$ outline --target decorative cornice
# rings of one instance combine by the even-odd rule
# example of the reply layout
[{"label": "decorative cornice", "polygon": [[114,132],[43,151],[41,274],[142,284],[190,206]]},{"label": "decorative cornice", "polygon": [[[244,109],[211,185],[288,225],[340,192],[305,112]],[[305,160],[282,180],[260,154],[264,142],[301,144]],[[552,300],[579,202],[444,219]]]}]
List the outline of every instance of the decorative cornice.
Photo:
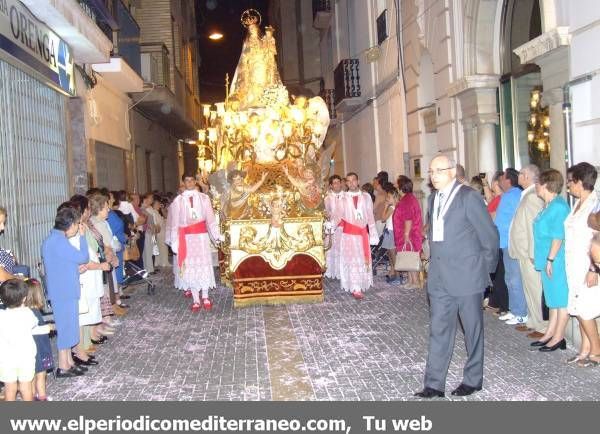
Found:
[{"label": "decorative cornice", "polygon": [[545,33],[513,50],[513,52],[521,59],[521,64],[534,63],[536,59],[558,48],[570,45],[571,39],[568,26],[555,28]]},{"label": "decorative cornice", "polygon": [[499,114],[495,113],[479,113],[475,115],[467,117],[462,119],[463,126],[468,129],[469,128],[473,128],[481,125],[490,124],[499,124]]},{"label": "decorative cornice", "polygon": [[478,74],[476,75],[466,76],[450,84],[448,88],[448,96],[453,97],[471,89],[498,88],[500,75],[486,74]]}]

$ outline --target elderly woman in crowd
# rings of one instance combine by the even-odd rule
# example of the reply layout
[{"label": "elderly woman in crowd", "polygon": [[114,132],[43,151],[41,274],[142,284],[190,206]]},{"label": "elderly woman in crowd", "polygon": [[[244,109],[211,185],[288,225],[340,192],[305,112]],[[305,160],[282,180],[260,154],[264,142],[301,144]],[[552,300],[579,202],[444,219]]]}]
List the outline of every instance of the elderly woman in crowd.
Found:
[{"label": "elderly woman in crowd", "polygon": [[[14,255],[10,252],[1,248],[0,249],[0,283],[15,278],[14,274],[15,266],[16,265]],[[0,234],[4,233],[7,217],[7,212],[5,208],[0,206]]]},{"label": "elderly woman in crowd", "polygon": [[[119,203],[116,198],[117,196],[117,192],[108,192],[108,194],[102,193],[108,197],[109,209],[107,220],[106,220],[113,235],[113,248],[116,254],[119,264],[114,271],[117,282],[120,291],[125,278],[124,263],[124,252],[125,246],[128,240],[129,227],[127,218],[119,211]],[[121,299],[130,297],[128,296],[119,295]]]},{"label": "elderly woman in crowd", "polygon": [[[90,215],[91,215],[89,201],[85,196],[75,195],[69,200],[81,213],[81,221],[85,228],[85,235],[88,246],[90,261],[82,267],[80,278],[81,289],[79,318],[80,332],[80,341],[74,350],[73,359],[77,365],[83,365],[88,366],[97,364],[94,357],[87,353],[92,348],[92,342],[101,339],[98,335],[104,330],[99,326],[102,321],[101,301],[104,291],[102,272],[110,270],[110,264],[99,262],[99,247],[88,226]],[[71,237],[70,242],[75,248],[80,248]]]},{"label": "elderly woman in crowd", "polygon": [[145,229],[145,237],[143,255],[143,259],[144,269],[153,275],[155,271],[154,266],[154,246],[157,241],[157,231],[155,215],[155,211],[152,206],[154,202],[154,193],[146,193],[142,199],[141,207],[147,218]]},{"label": "elderly woman in crowd", "polygon": [[[105,323],[110,322],[110,318],[113,314],[124,315],[128,306],[119,299],[119,290],[113,268],[119,266],[119,261],[112,247],[113,241],[113,235],[107,221],[109,210],[108,199],[109,198],[99,193],[89,196],[91,216],[89,220],[88,226],[92,234],[99,246],[99,257],[101,262],[108,262],[111,266],[110,271],[104,273],[106,284],[104,291],[104,295],[101,300],[102,310],[102,314]],[[109,333],[114,332],[108,325],[105,328]],[[101,343],[102,339],[96,342]]]},{"label": "elderly woman in crowd", "polygon": [[[422,217],[421,208],[418,201],[413,193],[413,183],[411,179],[401,174],[397,180],[397,184],[400,196],[393,215],[393,230],[396,248],[397,252],[404,251],[420,252],[422,248],[423,237],[422,230]],[[408,272],[408,288],[420,288],[419,273],[415,271]]]},{"label": "elderly woman in crowd", "polygon": [[168,256],[168,248],[165,243],[166,227],[166,219],[162,216],[163,209],[163,205],[160,199],[155,197],[150,212],[154,221],[155,234],[158,247],[158,254],[155,258],[155,267],[169,267]]},{"label": "elderly woman in crowd", "polygon": [[565,234],[564,223],[570,211],[569,207],[564,198],[560,196],[564,182],[562,175],[557,170],[551,169],[541,174],[535,186],[537,195],[544,201],[545,206],[535,219],[533,224],[534,244],[534,263],[535,269],[541,272],[541,282],[546,303],[549,309],[549,322],[545,334],[538,340],[530,344],[533,348],[538,346],[540,351],[545,352],[553,351],[559,348],[566,349],[566,342],[564,338],[564,333],[569,317],[567,310],[568,298],[568,289],[565,262],[565,253],[564,242]]},{"label": "elderly woman in crowd", "polygon": [[578,355],[569,359],[567,363],[577,363],[579,367],[597,366],[600,362],[600,339],[595,318],[600,316],[600,288],[598,284],[598,275],[592,265],[589,254],[593,231],[588,225],[588,217],[597,205],[598,199],[597,195],[594,191],[594,187],[597,177],[597,170],[589,163],[580,163],[568,169],[567,174],[567,184],[569,193],[578,199],[565,222],[565,249],[567,276],[569,290],[568,313],[578,319],[581,335],[581,346]]},{"label": "elderly woman in crowd", "polygon": [[[46,277],[48,295],[52,305],[57,332],[58,366],[56,378],[73,377],[83,375],[84,370],[75,366],[70,350],[79,343],[79,301],[81,292],[80,287],[79,275],[83,265],[89,262],[88,244],[85,238],[85,228],[80,221],[80,214],[76,209],[67,206],[59,210],[56,215],[54,227],[42,245],[42,253]],[[68,240],[75,236],[79,243],[79,248],[73,247]]]}]

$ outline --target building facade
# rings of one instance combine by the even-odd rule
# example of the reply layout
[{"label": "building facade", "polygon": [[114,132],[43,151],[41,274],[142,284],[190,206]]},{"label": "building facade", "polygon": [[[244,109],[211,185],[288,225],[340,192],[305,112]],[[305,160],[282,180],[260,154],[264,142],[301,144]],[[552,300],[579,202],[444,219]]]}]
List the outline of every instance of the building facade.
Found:
[{"label": "building facade", "polygon": [[39,249],[54,221],[56,207],[74,193],[84,193],[91,185],[140,192],[153,191],[176,191],[179,178],[185,168],[196,171],[197,165],[195,148],[185,143],[195,138],[199,122],[199,100],[195,8],[193,2],[169,0],[0,0],[0,121],[0,204],[9,210],[9,226],[1,241],[3,246],[14,251],[19,262],[33,266],[40,261]]},{"label": "building facade", "polygon": [[[316,0],[312,2],[312,29],[307,27],[308,2],[279,0],[271,4],[271,20],[285,30],[280,37],[280,69],[284,80],[291,84],[298,83],[314,91],[311,84],[302,82],[303,77],[310,77],[319,65],[321,70],[320,94],[331,97],[333,120],[327,142],[336,142],[342,162],[337,161],[336,172],[357,171],[364,180],[380,170],[387,170],[394,175],[405,173],[414,179],[418,190],[426,191],[426,169],[432,157],[440,153],[448,154],[465,166],[469,177],[485,172],[489,177],[495,170],[534,163],[543,168],[554,167],[564,172],[567,164],[580,161],[600,162],[600,154],[595,143],[598,139],[598,113],[592,101],[598,90],[598,62],[590,55],[597,30],[600,10],[593,0],[566,1],[562,0]],[[318,53],[312,48],[318,39]]]},{"label": "building facade", "polygon": [[179,179],[184,170],[195,173],[197,169],[197,149],[191,143],[196,137],[200,122],[200,104],[198,72],[198,45],[194,2],[176,0],[131,0],[131,10],[140,28],[141,73],[144,81],[144,91],[133,95],[134,108],[131,113],[132,145],[135,157],[136,190],[141,192],[157,190],[164,191],[176,191]]},{"label": "building facade", "polygon": [[74,190],[74,180],[79,172],[78,166],[87,164],[85,150],[73,145],[71,130],[73,125],[69,107],[71,98],[77,95],[76,65],[107,62],[112,44],[81,6],[73,0],[1,0],[0,5],[0,98],[2,105],[0,112],[0,203],[9,210],[9,223],[7,231],[1,241],[4,247],[13,250],[18,260],[33,267],[40,261],[39,249],[43,240],[53,225],[57,205],[64,201]]},{"label": "building facade", "polygon": [[298,87],[322,96],[328,104],[332,119],[325,143],[325,148],[334,147],[330,172],[342,175],[350,171],[356,172],[364,183],[371,180],[379,170],[387,170],[393,177],[405,171],[406,139],[404,87],[398,54],[397,9],[393,0],[366,1],[342,0],[337,1],[317,0],[313,2],[282,0],[271,3],[271,21],[284,30],[279,38],[279,64],[284,83],[291,89]]}]

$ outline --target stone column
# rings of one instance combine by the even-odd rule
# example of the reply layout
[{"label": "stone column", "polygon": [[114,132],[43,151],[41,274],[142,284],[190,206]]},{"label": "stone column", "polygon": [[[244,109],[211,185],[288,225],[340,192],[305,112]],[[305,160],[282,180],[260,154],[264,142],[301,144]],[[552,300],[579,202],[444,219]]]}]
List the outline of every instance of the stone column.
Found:
[{"label": "stone column", "polygon": [[550,152],[550,166],[560,171],[565,175],[565,160],[566,146],[564,134],[564,125],[562,113],[563,94],[562,89],[569,80],[569,63],[570,41],[569,29],[565,27],[558,27],[548,31],[514,50],[520,58],[522,64],[529,63],[534,63],[540,66],[540,73],[543,87],[542,104],[548,106],[551,124],[549,130]]},{"label": "stone column", "polygon": [[474,75],[465,77],[452,84],[449,89],[449,94],[458,98],[462,112],[462,119],[465,141],[465,167],[468,175],[473,175],[480,172],[485,172],[489,176],[498,169],[496,142],[496,135],[495,126],[499,121],[497,110],[497,88],[499,84],[499,77],[495,75]]},{"label": "stone column", "polygon": [[[125,164],[126,186],[126,191],[130,192],[134,191],[136,186],[135,179],[135,174],[134,153],[132,150],[124,151],[125,157]],[[133,146],[130,147],[133,148]]]},{"label": "stone column", "polygon": [[71,179],[71,193],[76,194],[85,194],[89,187],[89,175],[88,164],[87,143],[85,131],[85,121],[84,116],[86,112],[85,108],[85,104],[82,98],[71,98],[67,100],[68,118],[68,128],[67,135],[70,148],[70,156],[71,160],[69,164]]},{"label": "stone column", "polygon": [[498,168],[496,144],[496,125],[498,121],[498,116],[495,114],[486,116],[480,117],[477,127],[478,155],[478,165],[479,172],[484,172],[491,176]]}]

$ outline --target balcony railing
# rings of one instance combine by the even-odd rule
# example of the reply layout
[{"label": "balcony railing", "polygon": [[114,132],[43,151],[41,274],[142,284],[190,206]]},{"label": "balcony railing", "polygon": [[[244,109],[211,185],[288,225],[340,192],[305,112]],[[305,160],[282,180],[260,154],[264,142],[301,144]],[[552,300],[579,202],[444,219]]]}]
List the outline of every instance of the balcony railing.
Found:
[{"label": "balcony railing", "polygon": [[140,36],[140,30],[139,26],[127,7],[122,0],[78,0],[80,6],[84,11],[96,24],[99,28],[113,44],[113,49],[111,56],[118,56],[124,59],[131,68],[139,75],[141,74],[140,55],[140,48],[139,44]]},{"label": "balcony railing", "polygon": [[171,88],[170,64],[169,51],[164,43],[145,43],[140,44],[141,58],[141,75],[145,82],[152,83],[156,85]]},{"label": "balcony railing", "polygon": [[119,27],[117,37],[117,44],[114,49],[115,53],[124,59],[134,71],[141,75],[140,50],[140,27],[128,9],[121,0],[116,1],[116,16]]},{"label": "balcony railing", "polygon": [[313,26],[318,29],[325,29],[329,26],[331,18],[332,11],[331,4],[331,0],[312,0],[313,20]]},{"label": "balcony railing", "polygon": [[344,100],[347,99],[357,98],[361,96],[361,91],[359,71],[359,59],[342,59],[334,71],[335,104],[336,106]]},{"label": "balcony railing", "polygon": [[324,89],[320,91],[320,95],[325,102],[329,111],[330,119],[332,120],[337,119],[336,109],[335,102],[335,89]]},{"label": "balcony railing", "polygon": [[112,9],[112,0],[108,1],[104,0],[78,0],[79,5],[84,12],[94,21],[99,28],[112,43],[113,41],[113,31],[118,30],[118,24],[114,16]]}]

